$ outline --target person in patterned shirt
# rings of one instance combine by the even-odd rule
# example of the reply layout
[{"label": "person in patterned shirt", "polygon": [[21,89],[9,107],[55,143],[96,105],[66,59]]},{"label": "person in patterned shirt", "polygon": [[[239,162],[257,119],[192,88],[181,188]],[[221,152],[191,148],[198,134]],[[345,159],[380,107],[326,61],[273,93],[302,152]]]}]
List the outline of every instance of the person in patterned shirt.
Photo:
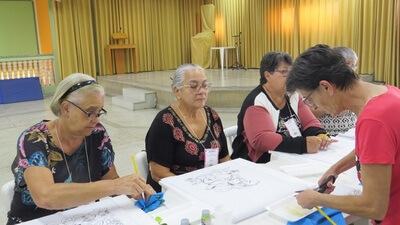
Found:
[{"label": "person in patterned shirt", "polygon": [[52,120],[43,120],[22,132],[17,143],[17,154],[11,168],[15,178],[14,194],[9,212],[7,225],[14,224],[52,214],[58,211],[86,204],[107,196],[124,194],[139,198],[143,192],[148,196],[156,192],[145,183],[145,179],[134,174],[119,178],[114,163],[114,153],[108,133],[100,122],[100,117],[108,113],[103,109],[104,101],[104,89],[90,76],[83,74],[72,74],[63,80],[58,86],[52,100],[50,107],[52,111],[57,117]]},{"label": "person in patterned shirt", "polygon": [[207,106],[206,103],[211,86],[207,79],[203,68],[194,64],[184,64],[177,68],[173,78],[172,89],[176,99],[172,104],[158,113],[152,123],[146,136],[146,144],[147,158],[149,162],[150,172],[147,178],[147,182],[157,191],[162,190],[158,183],[160,179],[167,177],[185,173],[221,162],[230,160],[228,151],[226,138],[223,129],[221,119],[215,110]]}]

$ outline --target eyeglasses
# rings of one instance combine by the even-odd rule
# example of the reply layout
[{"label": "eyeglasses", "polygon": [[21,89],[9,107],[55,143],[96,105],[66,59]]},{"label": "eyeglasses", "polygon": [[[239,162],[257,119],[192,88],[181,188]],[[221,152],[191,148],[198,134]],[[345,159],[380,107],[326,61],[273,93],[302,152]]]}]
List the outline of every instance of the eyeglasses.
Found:
[{"label": "eyeglasses", "polygon": [[310,99],[311,96],[316,89],[315,89],[309,93],[303,100],[303,103],[307,105],[308,107],[313,108],[317,107],[313,101],[311,100],[313,99]]},{"label": "eyeglasses", "polygon": [[281,70],[275,69],[275,72],[278,72],[282,74],[282,76],[287,77],[290,71],[291,70]]},{"label": "eyeglasses", "polygon": [[192,82],[192,83],[184,85],[183,86],[183,87],[190,88],[191,91],[194,92],[199,92],[201,89],[202,88],[207,91],[210,91],[211,89],[212,84],[208,82],[204,82],[203,84],[199,85],[198,83]]},{"label": "eyeglasses", "polygon": [[107,111],[104,109],[102,107],[99,113],[89,112],[88,112],[80,107],[74,103],[68,100],[65,100],[70,103],[76,107],[88,116],[89,119],[93,120],[97,118],[101,117],[105,115],[107,115]]}]

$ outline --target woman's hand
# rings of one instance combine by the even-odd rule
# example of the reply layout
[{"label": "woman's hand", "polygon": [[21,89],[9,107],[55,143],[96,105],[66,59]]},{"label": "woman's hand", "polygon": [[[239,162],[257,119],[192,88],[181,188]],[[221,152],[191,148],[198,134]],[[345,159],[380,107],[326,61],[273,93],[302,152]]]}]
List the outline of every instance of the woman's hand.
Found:
[{"label": "woman's hand", "polygon": [[150,197],[150,196],[156,193],[155,190],[150,186],[152,185],[147,184],[146,189],[145,188],[144,193],[146,197],[146,201],[148,201]]},{"label": "woman's hand", "polygon": [[[319,185],[323,184],[329,176],[333,175],[335,177],[335,181],[338,176],[339,175],[335,172],[336,170],[336,169],[333,165],[332,167],[328,169],[320,179],[319,178],[318,185]],[[326,189],[324,193],[329,194],[334,191],[335,187],[333,184],[333,180],[329,180],[327,184],[328,188]]]},{"label": "woman's hand", "polygon": [[321,193],[319,193],[311,189],[309,189],[300,193],[296,196],[297,202],[300,206],[304,208],[311,209],[316,206],[316,205],[315,201],[314,203],[316,196]]},{"label": "woman's hand", "polygon": [[308,136],[307,138],[306,136],[306,141],[307,153],[317,153],[320,148],[321,144],[321,139],[320,141],[317,137],[313,136]]},{"label": "woman's hand", "polygon": [[321,140],[320,149],[322,149],[326,150],[330,144],[334,143],[332,142],[336,142],[339,140],[332,139],[328,136],[323,134],[321,134],[317,136],[317,139]]},{"label": "woman's hand", "polygon": [[115,194],[120,195],[129,195],[136,199],[140,199],[141,198],[141,194],[144,193],[148,196],[151,194],[155,193],[149,185],[147,185],[145,179],[136,174],[131,174],[114,180],[114,186]]}]

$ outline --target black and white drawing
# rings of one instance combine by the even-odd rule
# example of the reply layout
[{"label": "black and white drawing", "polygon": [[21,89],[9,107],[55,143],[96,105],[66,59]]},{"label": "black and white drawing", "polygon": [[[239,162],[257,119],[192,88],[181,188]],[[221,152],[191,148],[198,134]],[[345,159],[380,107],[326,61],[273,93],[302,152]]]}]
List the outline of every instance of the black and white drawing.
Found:
[{"label": "black and white drawing", "polygon": [[184,181],[190,182],[193,185],[197,185],[201,184],[205,185],[205,190],[213,190],[217,192],[227,192],[234,189],[242,189],[260,184],[258,180],[252,180],[243,178],[240,174],[240,170],[235,169],[231,169],[229,167],[225,168],[219,169],[214,170],[209,173],[198,176],[193,178],[189,178]]},{"label": "black and white drawing", "polygon": [[59,223],[56,225],[123,225],[123,223],[119,220],[118,220],[114,214],[110,213],[108,209],[104,208],[98,208],[100,209],[95,209],[87,214],[83,214],[65,218]]}]

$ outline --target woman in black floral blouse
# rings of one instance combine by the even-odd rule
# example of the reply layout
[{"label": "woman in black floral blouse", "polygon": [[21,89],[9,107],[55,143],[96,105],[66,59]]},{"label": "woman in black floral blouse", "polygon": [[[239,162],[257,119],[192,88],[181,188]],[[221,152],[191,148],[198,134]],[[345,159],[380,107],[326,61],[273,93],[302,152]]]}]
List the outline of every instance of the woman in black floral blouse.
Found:
[{"label": "woman in black floral blouse", "polygon": [[14,224],[55,213],[57,211],[86,204],[100,198],[112,195],[120,195],[124,194],[139,198],[143,192],[147,195],[155,193],[150,186],[145,184],[145,179],[134,174],[119,178],[114,163],[114,152],[107,132],[100,122],[100,117],[108,112],[103,109],[104,101],[104,89],[90,76],[83,74],[72,74],[63,80],[58,86],[52,100],[50,107],[52,111],[57,117],[52,120],[43,120],[23,131],[18,140],[17,147],[17,155],[12,165],[12,171],[15,177],[15,189],[10,211],[8,213],[8,225]]},{"label": "woman in black floral blouse", "polygon": [[146,181],[157,191],[161,189],[158,183],[162,178],[181,174],[229,160],[230,160],[226,139],[220,117],[213,109],[205,105],[211,85],[208,81],[203,68],[197,65],[191,64],[184,64],[179,67],[174,74],[172,86],[176,99],[170,106],[160,111],[155,118],[146,136],[146,143],[147,157],[150,167],[150,172]]}]

